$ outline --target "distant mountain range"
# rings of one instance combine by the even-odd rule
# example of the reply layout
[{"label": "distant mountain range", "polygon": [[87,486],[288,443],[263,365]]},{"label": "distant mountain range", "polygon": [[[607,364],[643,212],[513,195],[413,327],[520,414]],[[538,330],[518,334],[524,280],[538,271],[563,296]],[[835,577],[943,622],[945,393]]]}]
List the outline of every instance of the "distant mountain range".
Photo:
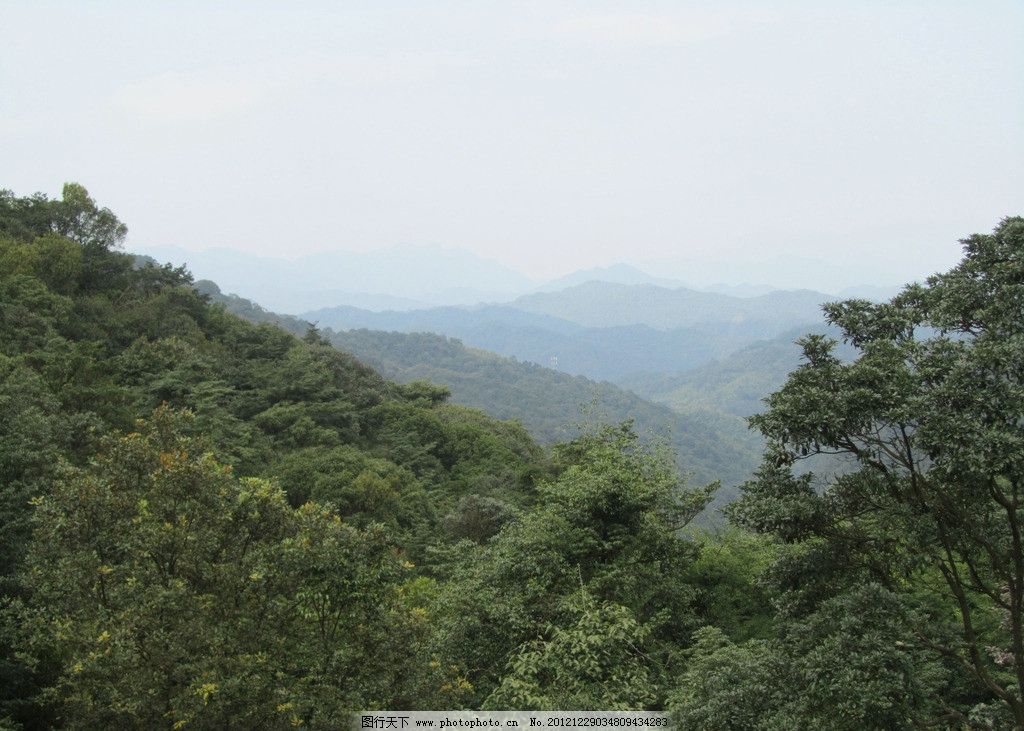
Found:
[{"label": "distant mountain range", "polygon": [[599,267],[581,270],[569,274],[549,281],[535,288],[537,292],[554,292],[590,282],[603,282],[627,285],[647,284],[672,288],[686,286],[683,281],[652,276],[646,272],[628,264],[620,263],[605,267]]},{"label": "distant mountain range", "polygon": [[[571,438],[581,423],[634,420],[640,432],[669,441],[684,468],[698,481],[722,480],[724,485],[713,505],[718,507],[735,497],[735,488],[755,469],[763,446],[759,436],[747,429],[745,418],[763,409],[762,399],[781,386],[802,360],[797,339],[810,332],[838,337],[838,332],[817,320],[788,327],[765,339],[752,339],[751,331],[723,326],[720,312],[688,328],[661,330],[643,324],[593,329],[568,320],[506,306],[450,307],[414,311],[376,313],[354,308],[332,308],[305,318],[273,313],[238,295],[225,295],[213,282],[199,281],[195,288],[247,320],[277,324],[301,335],[316,321],[322,336],[399,383],[424,380],[449,387],[455,402],[479,408],[498,418],[520,420],[540,441],[551,442]],[[545,344],[571,353],[587,371],[615,373],[617,382],[566,373],[560,360],[555,368],[495,353],[495,349],[543,348]],[[816,293],[776,293],[763,299],[757,323],[785,321],[781,313],[797,314]],[[668,290],[697,304],[687,317],[695,320],[701,302],[722,304],[721,295]],[[800,467],[829,472],[845,469],[843,464],[820,460]],[[445,329],[465,333],[475,341],[488,343],[487,348],[436,331]],[[853,357],[853,349],[842,344],[836,351],[840,357]],[[594,291],[590,283],[564,291]]]},{"label": "distant mountain range", "polygon": [[508,306],[483,306],[472,308],[437,308],[407,312],[376,313],[355,308],[342,307],[303,313],[302,318],[335,330],[366,329],[407,333],[432,333],[457,338],[470,346],[550,367],[568,373],[609,381],[643,372],[673,372],[695,366],[740,347],[751,340],[751,336],[731,328],[682,328],[664,331],[640,325],[605,328],[589,328],[550,316],[524,312]]},{"label": "distant mountain range", "polygon": [[760,337],[769,337],[797,323],[819,321],[821,316],[820,304],[835,298],[824,293],[807,290],[777,291],[755,297],[738,297],[689,289],[684,287],[668,288],[649,284],[629,285],[592,281],[555,292],[536,293],[518,298],[510,304],[518,310],[560,317],[588,327],[643,325],[659,329],[700,326],[736,326],[760,333]]},{"label": "distant mountain range", "polygon": [[670,289],[647,284],[627,285],[592,281],[555,292],[530,294],[507,304],[466,307],[446,307],[400,312],[376,312],[350,307],[333,307],[302,313],[302,318],[334,330],[366,329],[409,333],[426,332],[458,338],[466,344],[578,375],[616,382],[646,374],[675,374],[722,357],[757,340],[774,337],[792,328],[821,322],[820,305],[829,295],[807,291],[777,292],[749,299],[679,288]]},{"label": "distant mountain range", "polygon": [[[725,295],[741,298],[755,298],[780,289],[762,280],[745,278],[743,283],[696,284],[700,281],[714,282],[707,267],[691,266],[692,280],[653,275],[635,266],[623,263],[577,271],[547,282],[536,281],[508,267],[464,250],[429,246],[400,246],[368,252],[327,252],[291,258],[258,256],[235,250],[217,248],[198,251],[166,246],[150,247],[141,252],[159,261],[188,266],[197,278],[217,281],[226,290],[256,299],[276,311],[295,313],[342,305],[374,311],[403,311],[439,306],[507,303],[523,295],[552,293],[596,281],[629,286],[643,285]],[[859,287],[836,293],[840,296],[889,297],[893,288]],[[825,263],[804,262],[802,266],[811,273],[828,269]],[[774,268],[759,272],[770,282]],[[746,277],[757,272],[745,271],[733,275]]]},{"label": "distant mountain range", "polygon": [[[202,277],[213,271],[230,284],[224,286],[257,299],[267,310],[244,296],[228,295],[210,281],[198,281],[195,287],[237,314],[257,322],[273,322],[301,335],[314,323],[324,337],[400,383],[423,379],[449,387],[456,402],[482,409],[493,416],[520,420],[536,437],[546,442],[570,438],[578,422],[635,420],[638,430],[671,442],[683,467],[703,482],[720,477],[727,486],[715,503],[727,502],[757,464],[762,446],[759,437],[746,428],[745,417],[762,410],[762,399],[777,388],[801,361],[796,339],[808,332],[825,332],[820,306],[839,297],[812,290],[768,290],[758,285],[722,285],[696,289],[624,264],[580,271],[540,285],[511,270],[458,251],[409,247],[368,254],[327,254],[289,260],[239,256],[231,251],[157,252],[157,259],[187,264]],[[860,287],[841,295],[883,300],[894,292],[886,287]],[[300,316],[277,314],[274,310],[301,312]],[[327,301],[330,307],[300,307]]]}]

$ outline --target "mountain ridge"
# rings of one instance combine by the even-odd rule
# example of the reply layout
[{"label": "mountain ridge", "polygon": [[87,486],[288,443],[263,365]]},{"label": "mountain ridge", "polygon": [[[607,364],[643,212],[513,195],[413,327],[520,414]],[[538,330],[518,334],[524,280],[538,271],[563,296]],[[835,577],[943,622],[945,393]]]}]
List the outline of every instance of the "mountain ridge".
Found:
[{"label": "mountain ridge", "polygon": [[[638,430],[669,441],[678,452],[682,469],[692,473],[694,480],[706,482],[721,478],[725,486],[718,494],[713,507],[727,503],[735,494],[735,486],[749,475],[760,453],[760,440],[746,429],[743,419],[701,408],[682,413],[649,401],[610,382],[601,382],[471,347],[455,338],[431,333],[404,333],[357,329],[338,331],[326,326],[319,330],[321,337],[400,384],[426,380],[450,388],[454,402],[480,409],[494,418],[518,420],[541,442],[550,443],[573,436],[573,425],[595,418],[605,421],[635,420]],[[305,333],[312,325],[308,321],[292,316],[275,314],[238,295],[225,295],[214,282],[198,281],[195,288],[231,312],[251,321],[276,324],[295,334]]]}]

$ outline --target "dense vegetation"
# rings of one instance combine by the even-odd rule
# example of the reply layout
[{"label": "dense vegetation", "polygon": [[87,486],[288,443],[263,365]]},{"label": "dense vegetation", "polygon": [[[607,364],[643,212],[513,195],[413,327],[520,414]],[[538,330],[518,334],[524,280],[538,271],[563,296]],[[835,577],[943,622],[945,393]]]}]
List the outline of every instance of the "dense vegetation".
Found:
[{"label": "dense vegetation", "polygon": [[[836,328],[815,327],[790,330],[774,338],[755,342],[712,362],[679,373],[669,374],[644,374],[620,380],[620,385],[630,389],[643,397],[667,406],[680,413],[704,409],[744,418],[754,415],[763,410],[765,396],[781,387],[790,373],[800,365],[802,352],[797,340],[806,334],[819,334],[838,339],[842,335]],[[843,359],[848,360],[856,356],[855,350],[848,345],[838,345],[836,354]]]},{"label": "dense vegetation", "polygon": [[[733,486],[744,480],[756,465],[761,444],[737,415],[723,415],[704,405],[674,411],[644,400],[612,384],[573,376],[529,362],[522,362],[465,346],[456,339],[429,333],[385,332],[365,329],[342,331],[322,328],[319,335],[399,384],[425,380],[449,388],[453,402],[478,408],[497,418],[518,420],[544,445],[575,437],[582,423],[595,420],[605,423],[618,423],[632,418],[639,435],[669,441],[684,469],[698,482],[721,480],[725,487],[717,495],[718,502],[736,494]],[[272,322],[296,334],[303,334],[311,327],[309,322],[291,316],[272,313],[245,299],[223,294],[213,282],[199,281],[195,287],[228,310],[252,322]]]},{"label": "dense vegetation", "polygon": [[[421,381],[391,383],[310,329],[298,337],[271,324],[250,324],[208,300],[183,270],[154,266],[117,251],[125,227],[77,185],[67,185],[61,200],[0,194],[0,481],[2,628],[2,725],[14,728],[337,728],[347,710],[365,708],[665,708],[684,728],[769,729],[1024,728],[1024,460],[1024,219],[1008,219],[991,235],[970,238],[962,266],[879,306],[857,300],[828,307],[827,315],[857,354],[844,363],[826,337],[804,339],[805,360],[754,421],[769,444],[764,463],[730,510],[734,525],[711,536],[687,528],[715,488],[683,485],[671,452],[640,440],[629,424],[596,426],[546,451],[522,427],[449,402],[446,389]],[[860,468],[831,479],[793,475],[794,465],[818,453],[845,452]]]},{"label": "dense vegetation", "polygon": [[[817,322],[820,303],[828,297],[819,293],[781,292],[761,298],[744,299],[687,290],[669,290],[653,286],[631,287],[595,282],[556,293],[537,294],[503,305],[483,305],[472,307],[444,307],[398,312],[373,312],[352,307],[334,307],[303,313],[305,319],[338,331],[358,329],[406,332],[429,332],[457,338],[468,345],[573,374],[617,382],[646,373],[674,373],[707,364],[759,339],[770,338],[799,325]],[[654,326],[643,319],[659,309],[642,310],[642,304],[666,292],[668,296],[660,304],[665,326]],[[550,299],[544,310],[523,310],[536,298]],[[627,293],[634,306],[627,307],[617,295]],[[712,317],[707,311],[717,306],[725,310]],[[622,303],[625,312],[617,317],[611,313]],[[584,324],[565,318],[578,315]],[[650,318],[652,323],[662,323],[662,318]]]},{"label": "dense vegetation", "polygon": [[[304,584],[303,571],[313,580],[369,592],[346,610],[345,622],[356,622],[360,612],[381,612],[379,631],[405,653],[418,649],[398,631],[417,616],[395,590],[409,581],[404,562],[429,563],[428,546],[459,538],[481,501],[495,521],[532,502],[536,483],[549,469],[543,454],[523,429],[447,403],[444,390],[423,384],[400,387],[311,335],[305,342],[273,326],[253,326],[206,302],[182,270],[146,265],[113,250],[125,232],[111,212],[97,208],[79,186],[68,186],[62,201],[4,196],[0,213],[0,465],[3,490],[3,591],[16,601],[7,615],[9,630],[18,625],[34,630],[28,638],[7,635],[3,683],[6,712],[23,721],[62,718],[70,725],[151,725],[143,711],[187,721],[185,701],[197,687],[217,687],[226,713],[270,692],[248,674],[272,673],[295,661],[277,657],[271,666],[227,668],[244,654],[261,657],[285,620],[303,624],[289,651],[311,652],[315,612],[327,584]],[[368,674],[349,689],[348,706],[399,702],[408,696],[374,696],[392,681]],[[272,594],[287,609],[261,637],[242,617],[266,612]],[[327,552],[296,570],[296,540]],[[232,583],[263,572],[266,582],[246,588]],[[115,689],[107,686],[124,675],[139,685]],[[372,655],[383,667],[391,661],[371,643]],[[336,659],[320,670],[338,681]],[[139,674],[155,662],[167,673]],[[100,635],[112,637],[110,646],[94,644]],[[362,661],[355,655],[345,660],[350,670]],[[248,597],[257,588],[270,594]]]},{"label": "dense vegetation", "polygon": [[573,437],[575,425],[587,417],[613,423],[632,418],[640,435],[655,435],[671,443],[681,464],[699,483],[719,479],[728,484],[739,484],[756,464],[760,443],[740,419],[724,416],[711,409],[698,408],[676,411],[646,401],[610,383],[590,380],[466,347],[460,342],[428,333],[408,334],[358,330],[324,334],[334,343],[399,382],[423,379],[449,386],[456,401],[481,409],[500,418],[518,418],[539,440],[548,443]]}]

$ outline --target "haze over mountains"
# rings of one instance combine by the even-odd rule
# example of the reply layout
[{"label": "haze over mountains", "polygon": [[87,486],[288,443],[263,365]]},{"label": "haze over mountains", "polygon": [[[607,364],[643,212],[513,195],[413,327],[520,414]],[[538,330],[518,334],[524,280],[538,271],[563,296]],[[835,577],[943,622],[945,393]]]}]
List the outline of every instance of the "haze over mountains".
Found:
[{"label": "haze over mountains", "polygon": [[[359,326],[319,324],[321,337],[399,383],[426,381],[447,387],[456,403],[478,408],[496,418],[518,420],[543,444],[571,438],[582,423],[632,421],[641,435],[671,444],[681,467],[698,484],[719,479],[723,483],[706,518],[715,521],[717,509],[735,498],[737,487],[753,471],[762,447],[761,438],[747,429],[745,417],[761,410],[763,397],[777,389],[800,363],[801,348],[794,341],[808,332],[838,335],[817,321],[735,349],[714,338],[714,328],[705,323],[703,336],[692,330],[663,331],[645,326],[592,329],[559,318],[522,312],[513,307],[439,308],[407,313],[374,313],[348,308],[334,308]],[[530,323],[551,334],[563,333],[564,343],[595,338],[592,349],[574,354],[587,371],[618,371],[614,380],[600,375],[571,375],[559,362],[547,365],[497,353],[498,348],[469,347],[468,342],[434,332],[441,328],[460,330],[478,341],[493,335],[492,344],[521,345],[523,333],[531,331]],[[195,288],[235,314],[254,322],[274,323],[298,335],[308,332],[310,320],[271,312],[249,300],[222,292],[214,282],[198,281]],[[649,346],[663,350],[660,362],[641,350],[629,355],[626,337],[646,332]],[[643,353],[643,364],[662,369],[634,373],[638,352]],[[397,323],[413,328],[403,332],[388,328]],[[716,355],[707,343],[716,341],[723,352]],[[846,358],[850,349],[841,345],[836,354]],[[673,346],[679,359],[669,357]],[[595,332],[606,338],[599,344]],[[819,462],[817,468],[834,469]]]},{"label": "haze over mountains", "polygon": [[[300,334],[313,322],[333,345],[351,353],[399,383],[426,380],[450,388],[454,401],[481,409],[498,418],[519,420],[544,443],[566,438],[580,420],[620,421],[631,418],[642,432],[671,443],[683,468],[699,480],[723,479],[724,485],[715,505],[730,501],[737,485],[754,467],[762,444],[746,427],[744,418],[760,409],[760,399],[779,386],[799,361],[800,350],[794,341],[804,332],[821,329],[820,304],[835,297],[810,290],[776,291],[745,297],[690,289],[673,280],[656,278],[627,265],[578,272],[501,304],[452,305],[381,311],[344,305],[302,312],[298,317],[276,314],[207,281],[199,281],[197,288],[249,320],[274,322]],[[408,268],[399,268],[396,278],[409,276]]]},{"label": "haze over mountains", "polygon": [[[455,402],[481,409],[496,418],[520,420],[538,440],[549,443],[569,437],[580,420],[634,421],[640,431],[671,444],[683,468],[700,481],[722,479],[724,486],[714,504],[729,502],[738,484],[753,470],[762,445],[744,422],[801,362],[797,338],[808,332],[825,332],[820,305],[850,294],[878,298],[891,294],[890,288],[869,286],[836,294],[808,289],[779,290],[767,284],[733,283],[694,287],[677,278],[656,276],[626,263],[586,269],[540,283],[499,264],[459,250],[401,246],[384,252],[320,254],[291,260],[254,257],[227,250],[160,250],[155,258],[187,265],[199,275],[217,279],[197,282],[197,288],[249,320],[277,323],[300,335],[313,323],[327,340],[401,384],[424,380],[449,388]],[[327,301],[331,306],[303,307]]]},{"label": "haze over mountains", "polygon": [[776,292],[748,299],[681,288],[670,289],[649,284],[630,285],[592,281],[555,292],[544,292],[523,296],[503,305],[455,306],[400,312],[376,312],[345,306],[302,312],[302,318],[334,330],[365,329],[404,332],[430,332],[458,338],[469,345],[548,366],[569,373],[613,381],[646,373],[677,373],[721,357],[756,340],[771,338],[800,325],[820,323],[820,305],[834,297],[811,291]]},{"label": "haze over mountains", "polygon": [[523,274],[463,250],[420,246],[398,246],[369,252],[333,252],[307,255],[296,259],[262,257],[223,248],[196,252],[174,247],[150,248],[142,252],[160,261],[187,265],[197,278],[216,281],[224,290],[257,300],[262,305],[278,312],[296,313],[319,307],[347,304],[375,310],[404,310],[440,304],[463,304],[510,299],[531,289],[534,283]]},{"label": "haze over mountains", "polygon": [[[654,275],[627,263],[584,269],[540,283],[515,270],[463,250],[424,246],[402,246],[368,252],[339,252],[310,255],[293,259],[260,257],[224,248],[196,252],[172,247],[146,250],[156,260],[188,265],[198,278],[216,281],[221,290],[250,299],[272,312],[289,313],[337,332],[361,329],[397,333],[429,333],[458,339],[462,344],[570,374],[625,385],[652,399],[676,406],[684,401],[678,385],[659,389],[653,385],[727,359],[733,352],[785,336],[789,364],[799,351],[791,343],[799,333],[821,325],[821,303],[854,295],[882,300],[897,288],[867,285],[832,293],[808,289],[780,290],[768,284],[738,280],[698,287],[672,277]],[[756,404],[786,373],[766,364],[757,374],[742,377],[753,398],[744,405]],[[688,387],[700,393],[702,386],[696,381]]]},{"label": "haze over mountains", "polygon": [[[224,290],[254,299],[274,311],[294,313],[344,305],[375,311],[401,311],[437,306],[506,302],[527,294],[553,292],[594,281],[626,285],[652,285],[669,289],[682,288],[745,297],[760,296],[779,289],[810,288],[837,296],[860,296],[861,291],[873,298],[889,296],[896,287],[866,286],[839,275],[834,264],[826,261],[775,261],[732,263],[712,266],[705,262],[652,263],[639,267],[624,263],[584,269],[550,280],[538,280],[497,262],[458,248],[404,245],[364,252],[336,251],[290,258],[261,256],[226,248],[213,248],[197,251],[171,246],[142,247],[138,251],[157,260],[187,266],[197,279],[215,280]],[[648,272],[679,272],[671,276],[653,275]]]},{"label": "haze over mountains", "polygon": [[[467,346],[459,340],[427,332],[387,332],[369,329],[338,331],[325,327],[319,331],[333,346],[350,353],[397,383],[427,381],[447,387],[456,403],[481,409],[495,418],[519,420],[537,440],[547,444],[572,438],[581,424],[591,422],[616,423],[631,419],[642,436],[669,443],[678,456],[680,466],[698,483],[721,480],[725,487],[717,495],[713,508],[728,502],[736,495],[735,486],[755,468],[761,440],[747,429],[741,417],[712,408],[673,409],[616,386]],[[223,293],[214,282],[197,281],[196,289],[235,314],[255,323],[274,323],[296,334],[304,334],[311,323],[296,317],[269,312],[247,299]],[[798,350],[789,343],[795,357]]]},{"label": "haze over mountains", "polygon": [[[149,249],[157,260],[188,265],[198,277],[217,281],[217,292],[235,293],[273,312],[289,313],[330,332],[331,337],[399,381],[425,377],[452,388],[456,399],[485,409],[502,418],[520,418],[545,438],[553,438],[552,424],[560,418],[562,428],[582,404],[560,405],[556,416],[539,417],[538,406],[550,392],[553,373],[540,379],[523,369],[483,367],[474,359],[494,354],[555,372],[616,384],[637,393],[634,405],[604,389],[602,399],[618,404],[610,411],[622,419],[657,402],[683,415],[701,411],[708,428],[721,435],[721,420],[732,424],[729,442],[741,441],[742,418],[758,411],[761,401],[799,361],[798,335],[822,328],[821,304],[853,294],[880,300],[896,288],[867,286],[835,294],[807,289],[779,290],[768,284],[735,283],[693,287],[676,278],[654,275],[626,263],[584,269],[541,284],[514,270],[462,250],[407,246],[370,252],[319,254],[290,259],[257,257],[225,249],[192,252],[181,249]],[[588,400],[571,381],[559,382],[559,392]],[[492,396],[519,379],[517,397]],[[398,334],[440,336],[441,340],[396,338]],[[234,302],[235,308],[260,317],[249,305]],[[412,341],[425,349],[416,354]]]}]

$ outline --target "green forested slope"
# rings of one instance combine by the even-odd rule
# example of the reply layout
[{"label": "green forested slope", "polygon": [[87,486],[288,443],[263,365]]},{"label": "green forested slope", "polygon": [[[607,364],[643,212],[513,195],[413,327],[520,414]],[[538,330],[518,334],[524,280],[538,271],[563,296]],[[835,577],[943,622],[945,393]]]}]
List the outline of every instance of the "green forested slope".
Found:
[{"label": "green forested slope", "polygon": [[[733,487],[750,475],[758,456],[761,442],[737,415],[720,413],[710,402],[673,411],[606,382],[599,382],[473,348],[451,338],[430,333],[386,332],[362,329],[337,332],[325,327],[319,335],[401,384],[424,380],[448,387],[455,402],[478,408],[498,419],[517,419],[541,442],[550,443],[575,437],[583,424],[612,424],[631,419],[641,435],[671,444],[680,465],[697,482],[720,480],[727,486],[716,495],[716,505],[726,502],[735,494]],[[236,314],[255,322],[274,322],[294,333],[306,333],[310,324],[292,316],[273,314],[245,299],[223,293],[211,282],[199,282],[196,287]]]},{"label": "green forested slope", "polygon": [[[629,428],[590,429],[548,455],[522,427],[449,402],[447,389],[418,380],[401,386],[291,320],[281,322],[303,338],[270,324],[279,318],[237,301],[259,325],[231,314],[196,289],[187,272],[117,252],[125,228],[79,186],[68,185],[61,200],[0,195],[0,581],[0,720],[13,728],[129,728],[335,728],[348,710],[378,707],[439,708],[542,702],[516,695],[538,681],[529,644],[561,626],[567,637],[605,633],[613,645],[624,623],[658,668],[641,667],[628,651],[634,682],[607,697],[608,679],[621,676],[612,655],[583,676],[544,689],[547,704],[662,704],[690,628],[725,617],[738,638],[764,629],[765,601],[743,571],[717,583],[718,561],[698,562],[699,547],[678,533],[712,496],[683,487],[673,458],[640,442]],[[740,540],[726,554],[758,562],[766,548]],[[542,379],[550,399],[562,383]]]},{"label": "green forested slope", "polygon": [[[842,360],[830,340],[813,335],[802,342],[804,360],[754,421],[770,445],[723,532],[711,536],[686,527],[712,495],[682,484],[671,452],[643,442],[628,425],[600,427],[544,451],[520,426],[447,402],[447,390],[423,381],[395,384],[310,331],[300,338],[273,325],[248,323],[206,300],[182,270],[144,265],[116,250],[125,228],[79,186],[67,185],[62,199],[0,197],[0,729],[334,729],[346,725],[352,711],[383,708],[666,709],[680,727],[716,729],[1011,729],[1024,727],[1024,465],[1021,460],[1024,356],[1024,219],[1007,219],[991,234],[970,237],[962,264],[881,304],[850,300],[827,309],[856,355]],[[837,452],[847,455],[855,468],[822,480],[792,470],[801,460]]]},{"label": "green forested slope", "polygon": [[[96,456],[112,449],[110,440],[140,428],[138,420],[160,412],[159,424],[172,424],[177,436],[158,432],[153,441],[188,441],[199,456],[208,450],[238,478],[270,478],[293,507],[312,499],[331,508],[351,526],[384,526],[390,542],[416,563],[426,560],[425,547],[434,532],[460,523],[460,500],[471,494],[490,501],[499,515],[530,502],[535,479],[546,471],[544,454],[523,428],[447,402],[443,388],[405,387],[388,381],[351,356],[314,337],[303,341],[271,324],[254,325],[209,304],[184,271],[147,264],[115,250],[125,230],[109,210],[97,208],[81,187],[67,186],[63,199],[0,197],[0,481],[3,516],[0,550],[5,596],[24,594],[17,578],[31,534],[32,498],[49,492],[53,483],[89,470]],[[5,653],[4,691],[14,708],[38,680]]]},{"label": "green forested slope", "polygon": [[676,412],[649,402],[614,385],[602,383],[465,347],[460,341],[426,333],[388,333],[364,330],[324,333],[334,344],[352,353],[399,382],[424,379],[449,386],[456,401],[480,408],[497,417],[518,419],[541,440],[550,442],[573,437],[582,421],[613,423],[632,418],[641,434],[667,441],[676,450],[681,467],[702,482],[718,479],[732,485],[746,478],[755,464],[760,443],[740,419],[718,413],[711,407]]},{"label": "green forested slope", "polygon": [[[332,307],[305,313],[301,317],[322,327],[340,331],[361,329],[412,333],[429,332],[456,338],[470,346],[554,368],[567,373],[615,382],[642,373],[674,373],[708,363],[753,342],[819,319],[819,312],[811,307],[781,310],[766,321],[733,314],[733,302],[746,303],[742,299],[710,294],[711,302],[662,303],[668,314],[687,323],[659,329],[641,321],[618,322],[612,314],[617,300],[602,301],[604,283],[593,283],[599,291],[595,294],[577,287],[550,295],[556,298],[547,312],[529,312],[517,309],[518,304],[465,307],[443,307],[397,312],[373,312],[352,307]],[[577,295],[587,303],[583,310],[608,313],[604,321],[596,314],[586,327],[561,316],[558,307],[564,305],[568,317],[578,308]],[[638,288],[637,301],[632,309],[645,312],[646,298],[675,290]],[[769,304],[762,311],[771,314]]]},{"label": "green forested slope", "polygon": [[[755,342],[710,363],[677,373],[640,375],[623,379],[618,383],[644,397],[679,411],[685,411],[696,408],[714,409],[734,416],[747,417],[763,411],[765,398],[784,383],[788,375],[801,364],[802,352],[797,340],[806,334],[815,333],[837,338],[840,334],[835,328],[816,326],[791,330],[775,338]],[[852,348],[840,348],[837,352],[847,359],[854,356]]]}]

